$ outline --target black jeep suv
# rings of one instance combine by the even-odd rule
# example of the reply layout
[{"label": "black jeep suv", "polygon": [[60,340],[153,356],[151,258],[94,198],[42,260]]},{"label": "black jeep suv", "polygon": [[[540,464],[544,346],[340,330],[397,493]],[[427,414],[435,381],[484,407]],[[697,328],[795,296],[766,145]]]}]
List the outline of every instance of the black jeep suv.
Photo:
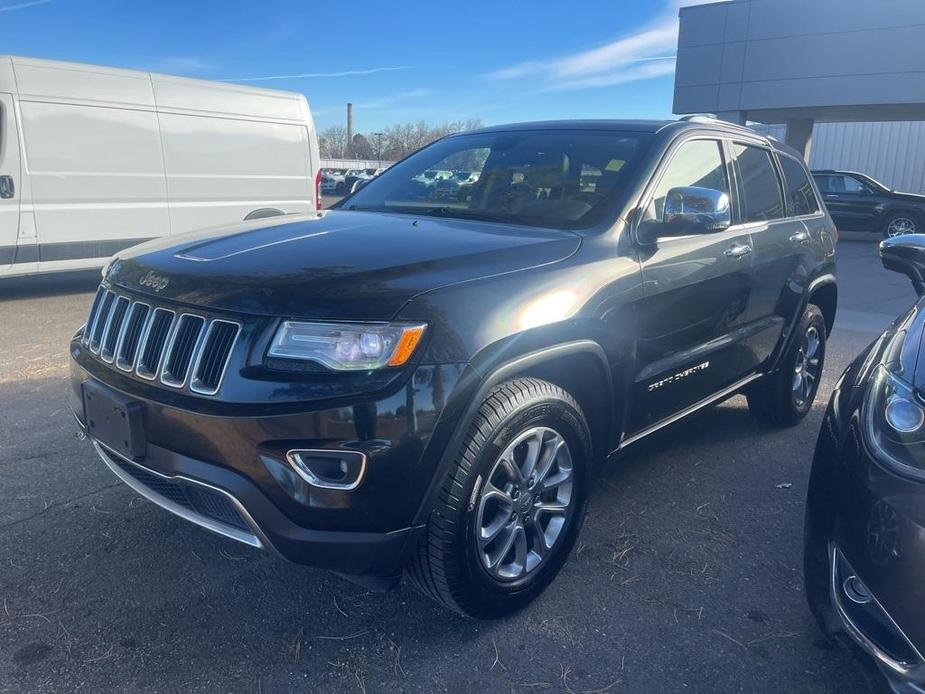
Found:
[{"label": "black jeep suv", "polygon": [[925,229],[925,196],[894,191],[867,175],[849,171],[819,170],[811,172],[823,197],[824,203],[837,226],[844,230],[880,233],[885,238],[920,233]]},{"label": "black jeep suv", "polygon": [[[581,527],[596,468],[606,458],[686,415],[744,391],[755,414],[777,425],[794,425],[808,412],[816,392],[836,307],[835,230],[800,159],[781,145],[747,129],[704,119],[673,122],[576,121],[499,126],[446,137],[398,163],[332,210],[303,217],[283,217],[154,241],[122,253],[109,264],[85,325],[70,342],[73,410],[102,459],[126,484],[161,506],[210,530],[302,563],[329,568],[371,586],[387,587],[404,573],[425,593],[454,610],[481,618],[500,615],[525,605],[549,584],[566,559]],[[479,171],[478,181],[455,200],[436,200],[419,175],[431,169]]]}]

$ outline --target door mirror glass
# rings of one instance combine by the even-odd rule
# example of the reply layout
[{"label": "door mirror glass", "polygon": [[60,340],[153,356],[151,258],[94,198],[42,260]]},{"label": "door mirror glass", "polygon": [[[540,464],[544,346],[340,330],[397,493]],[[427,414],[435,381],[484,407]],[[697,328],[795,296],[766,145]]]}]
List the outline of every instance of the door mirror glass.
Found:
[{"label": "door mirror glass", "polygon": [[730,188],[722,148],[717,140],[697,139],[685,142],[674,152],[654,188],[651,199],[642,212],[636,231],[637,241],[641,244],[653,244],[659,238],[708,233],[727,229],[731,224],[730,205]]},{"label": "door mirror glass", "polygon": [[644,220],[636,232],[641,243],[653,243],[659,238],[674,237],[723,231],[731,226],[730,197],[724,192],[709,188],[694,186],[683,186],[670,189],[666,195],[662,220]]},{"label": "door mirror glass", "polygon": [[663,222],[667,227],[674,229],[689,230],[682,233],[700,233],[726,230],[731,224],[729,196],[724,192],[708,188],[693,186],[671,188],[666,198]]}]

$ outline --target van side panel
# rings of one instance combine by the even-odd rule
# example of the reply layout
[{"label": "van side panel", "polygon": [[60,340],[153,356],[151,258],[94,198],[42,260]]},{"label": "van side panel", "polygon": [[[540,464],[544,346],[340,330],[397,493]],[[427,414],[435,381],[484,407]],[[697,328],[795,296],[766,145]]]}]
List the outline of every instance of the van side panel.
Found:
[{"label": "van side panel", "polygon": [[279,210],[284,213],[309,211],[310,178],[307,136],[305,126],[224,118],[160,113],[170,204],[171,227],[176,233],[242,221],[252,211],[266,208]]},{"label": "van side panel", "polygon": [[241,87],[237,85],[151,75],[158,108],[166,169],[172,232],[177,233],[243,221],[252,211],[268,209],[289,213],[304,213],[311,209],[313,202],[313,183],[308,130],[305,122],[301,98],[290,93]]},{"label": "van side panel", "polygon": [[144,73],[13,58],[19,97],[23,143],[23,169],[31,184],[31,205],[24,203],[23,212],[34,212],[39,269],[58,269],[87,264],[90,259],[106,257],[139,241],[169,233],[166,183],[151,81]]},{"label": "van side panel", "polygon": [[8,269],[16,260],[20,220],[20,208],[22,192],[20,149],[13,94],[0,92],[0,175],[12,184],[12,197],[0,197],[0,271]]},{"label": "van side panel", "polygon": [[157,105],[162,110],[213,115],[219,114],[252,119],[296,122],[302,120],[299,96],[293,93],[240,86],[232,83],[212,82],[153,74],[151,78]]},{"label": "van side panel", "polygon": [[108,256],[141,240],[157,237],[169,233],[166,185],[155,112],[149,111],[21,100],[20,106],[25,145],[26,170],[31,178],[32,201],[39,244],[39,259],[43,262]]}]

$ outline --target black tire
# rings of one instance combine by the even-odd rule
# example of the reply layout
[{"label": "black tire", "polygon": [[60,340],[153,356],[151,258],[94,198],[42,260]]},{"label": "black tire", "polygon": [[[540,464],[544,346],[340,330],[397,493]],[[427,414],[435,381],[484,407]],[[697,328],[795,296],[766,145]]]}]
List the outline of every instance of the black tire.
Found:
[{"label": "black tire", "polygon": [[[793,341],[776,371],[763,377],[747,394],[749,409],[758,419],[777,427],[789,427],[797,424],[807,415],[817,394],[824,365],[826,344],[826,326],[824,316],[817,305],[808,304],[797,326]],[[818,346],[814,356],[818,362],[809,392],[795,390],[795,375],[798,363],[802,360],[805,365],[806,339],[811,330],[818,339]]]},{"label": "black tire", "polygon": [[[465,437],[442,484],[424,534],[406,568],[406,574],[421,592],[448,608],[466,616],[478,618],[496,618],[521,609],[542,592],[554,578],[568,557],[584,520],[593,466],[591,439],[585,418],[577,402],[559,386],[534,378],[517,378],[503,383],[492,389],[467,427]],[[572,470],[572,497],[559,535],[538,565],[515,580],[503,581],[490,574],[484,564],[476,541],[478,500],[502,452],[523,433],[538,427],[551,428],[564,439],[571,454]]]},{"label": "black tire", "polygon": [[[922,224],[920,216],[912,212],[906,211],[898,211],[889,214],[884,220],[881,231],[884,238],[889,238],[893,236],[917,233],[923,233]],[[896,233],[893,229],[894,223],[905,230],[900,233]]]},{"label": "black tire", "polygon": [[335,184],[335,194],[344,194],[346,190],[346,186],[345,182],[340,181]]}]

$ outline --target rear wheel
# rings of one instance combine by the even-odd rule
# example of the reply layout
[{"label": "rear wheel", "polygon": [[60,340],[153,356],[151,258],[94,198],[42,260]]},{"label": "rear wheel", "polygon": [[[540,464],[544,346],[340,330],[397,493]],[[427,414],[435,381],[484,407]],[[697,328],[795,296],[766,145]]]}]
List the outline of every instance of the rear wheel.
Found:
[{"label": "rear wheel", "polygon": [[886,238],[918,233],[921,231],[918,219],[910,213],[906,212],[898,212],[889,216],[884,223],[883,230],[883,236]]},{"label": "rear wheel", "polygon": [[580,407],[568,393],[553,384],[531,377],[508,381],[493,389],[469,424],[464,442],[445,478],[424,535],[406,569],[411,581],[425,594],[449,608],[470,617],[496,618],[521,608],[542,592],[565,563],[585,516],[592,465],[590,434]]},{"label": "rear wheel", "polygon": [[747,395],[749,408],[756,417],[775,426],[783,427],[795,425],[808,414],[818,390],[824,364],[826,341],[826,325],[821,309],[810,303],[806,308],[797,328],[798,332],[788,351],[784,356],[778,371],[763,377]]}]

